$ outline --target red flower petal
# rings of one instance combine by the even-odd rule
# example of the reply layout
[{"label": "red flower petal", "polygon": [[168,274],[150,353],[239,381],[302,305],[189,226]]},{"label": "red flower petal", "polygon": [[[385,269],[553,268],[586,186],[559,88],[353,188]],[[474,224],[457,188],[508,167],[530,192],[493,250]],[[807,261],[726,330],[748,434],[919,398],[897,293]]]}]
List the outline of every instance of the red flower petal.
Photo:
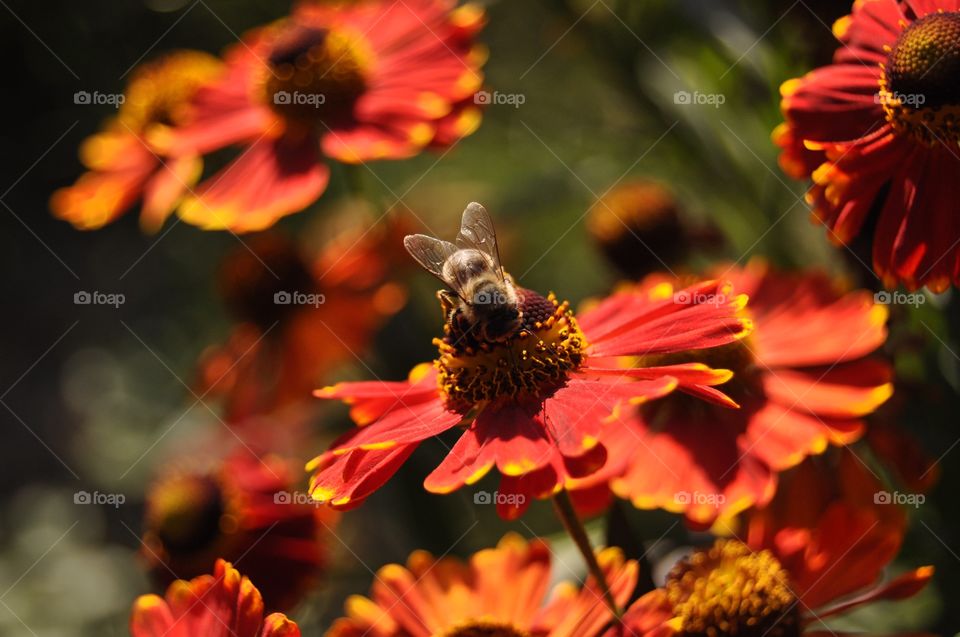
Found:
[{"label": "red flower petal", "polygon": [[200,185],[195,192],[182,203],[179,214],[184,220],[207,229],[230,229],[236,232],[246,232],[266,228],[281,217],[299,211],[314,201],[325,190],[329,176],[329,169],[320,162],[315,140],[308,135],[259,139],[243,151],[240,157]]}]

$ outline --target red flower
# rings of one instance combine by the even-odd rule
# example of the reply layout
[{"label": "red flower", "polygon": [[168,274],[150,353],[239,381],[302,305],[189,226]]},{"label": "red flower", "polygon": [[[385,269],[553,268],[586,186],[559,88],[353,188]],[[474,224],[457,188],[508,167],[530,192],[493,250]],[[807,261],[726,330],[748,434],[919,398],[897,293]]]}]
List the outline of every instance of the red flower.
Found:
[{"label": "red flower", "polygon": [[729,405],[729,399],[712,387],[728,380],[730,373],[693,362],[676,365],[630,367],[630,357],[664,355],[676,352],[714,348],[735,342],[750,332],[750,323],[741,314],[746,298],[733,295],[728,284],[705,282],[675,294],[670,284],[613,295],[575,318],[567,303],[517,287],[523,325],[503,343],[478,342],[446,324],[444,338],[436,340],[440,354],[436,361],[413,368],[407,381],[342,383],[317,391],[317,397],[342,400],[351,405],[351,416],[360,428],[345,435],[307,467],[316,471],[310,484],[315,497],[342,508],[356,505],[384,484],[422,441],[454,428],[462,434],[442,463],[425,479],[424,488],[435,493],[447,493],[478,481],[495,465],[501,474],[500,493],[499,514],[517,518],[536,497],[549,497],[574,479],[590,475],[602,466],[609,450],[598,441],[606,419],[620,406],[661,397],[676,389]]},{"label": "red flower", "polygon": [[190,578],[207,571],[211,562],[220,557],[242,563],[244,571],[256,579],[269,609],[289,609],[317,579],[326,563],[325,540],[336,521],[325,508],[295,500],[295,483],[290,465],[272,456],[261,460],[245,453],[237,453],[211,469],[167,470],[150,488],[147,495],[142,554],[155,580],[165,585],[178,578]]},{"label": "red flower", "polygon": [[134,71],[125,91],[116,117],[112,118],[103,131],[85,140],[80,151],[81,161],[89,170],[72,186],[58,190],[52,196],[50,206],[56,216],[68,221],[80,230],[97,229],[113,221],[125,212],[139,199],[143,200],[141,225],[145,231],[157,231],[179,202],[182,196],[200,177],[202,162],[196,153],[175,152],[170,147],[167,133],[173,125],[183,124],[189,119],[187,104],[200,85],[217,77],[223,66],[215,57],[198,51],[178,51],[141,66]]},{"label": "red flower", "polygon": [[595,510],[606,492],[605,480],[610,480],[614,492],[642,509],[660,508],[683,513],[693,525],[708,526],[718,519],[768,501],[776,489],[776,473],[799,463],[806,456],[823,452],[829,444],[846,444],[860,437],[865,429],[861,418],[886,400],[892,392],[890,365],[867,356],[886,341],[886,311],[865,291],[841,294],[825,275],[811,273],[792,275],[773,272],[757,261],[745,268],[720,268],[716,270],[731,278],[734,289],[750,297],[745,311],[755,326],[751,336],[714,351],[646,358],[651,363],[664,364],[700,360],[712,366],[732,369],[734,379],[723,388],[741,407],[730,410],[676,395],[632,411],[623,418],[624,426],[605,428],[600,439],[612,453],[606,469],[591,479],[577,483],[581,507]]},{"label": "red flower", "polygon": [[745,518],[747,540],[720,539],[711,547],[699,550],[673,567],[664,587],[677,619],[674,627],[686,634],[765,635],[836,634],[822,631],[822,621],[874,601],[904,599],[917,594],[933,575],[933,567],[921,567],[883,583],[880,575],[898,552],[904,534],[904,516],[895,506],[875,503],[881,485],[850,452],[827,458],[836,464],[805,462],[785,476],[785,484],[769,507],[749,512]]},{"label": "red flower", "polygon": [[298,625],[279,612],[264,617],[264,604],[259,592],[247,576],[242,576],[229,562],[217,559],[213,574],[199,576],[190,581],[179,580],[171,584],[165,596],[145,595],[138,598],[134,605],[130,623],[132,637],[278,637],[301,637]]},{"label": "red flower", "polygon": [[326,188],[330,170],[320,156],[348,163],[412,157],[428,146],[446,146],[476,130],[481,115],[472,98],[483,81],[479,68],[484,54],[472,41],[484,20],[484,12],[473,4],[454,9],[452,0],[371,0],[363,2],[302,2],[290,17],[254,31],[226,54],[228,70],[223,79],[197,93],[195,123],[176,133],[176,147],[204,153],[237,143],[244,146],[241,156],[207,181],[179,208],[182,219],[208,229],[228,228],[238,232],[262,229],[312,203]]},{"label": "red flower", "polygon": [[955,185],[960,175],[960,150],[956,119],[960,109],[955,77],[960,68],[960,0],[860,0],[854,3],[852,14],[837,21],[833,29],[841,44],[832,64],[785,83],[782,88],[785,123],[775,134],[775,140],[783,149],[781,164],[792,177],[813,179],[814,184],[808,196],[817,219],[829,227],[831,239],[844,244],[874,225],[873,266],[889,288],[902,281],[911,290],[925,285],[937,293],[960,283],[960,222],[955,212]]},{"label": "red flower", "polygon": [[[406,289],[395,281],[399,265],[409,261],[395,249],[404,233],[407,218],[399,216],[370,229],[358,223],[327,241],[318,254],[310,254],[302,244],[275,233],[256,236],[224,260],[219,277],[221,296],[238,322],[225,343],[209,347],[200,358],[197,394],[223,401],[224,419],[234,427],[246,426],[248,434],[267,436],[267,448],[276,449],[277,417],[293,425],[309,415],[313,389],[338,365],[355,361],[368,347],[377,329],[406,303]],[[252,431],[261,423],[263,432]]]},{"label": "red flower", "polygon": [[[335,620],[327,637],[407,637],[495,635],[501,637],[522,637],[526,635],[549,637],[599,637],[612,619],[595,582],[590,577],[581,590],[567,582],[559,585],[547,603],[547,592],[551,582],[550,548],[542,539],[528,542],[513,534],[504,537],[495,548],[476,552],[467,563],[454,558],[437,559],[425,551],[417,551],[409,557],[406,567],[396,564],[385,566],[377,573],[371,597],[351,596],[346,603],[347,617]],[[659,637],[673,634],[666,623],[671,617],[662,592],[656,591],[643,596],[632,606],[625,619],[627,631],[611,629],[608,634]],[[621,606],[628,601],[636,585],[638,568],[636,562],[625,560],[619,549],[611,548],[598,553],[597,557],[615,599]]]}]

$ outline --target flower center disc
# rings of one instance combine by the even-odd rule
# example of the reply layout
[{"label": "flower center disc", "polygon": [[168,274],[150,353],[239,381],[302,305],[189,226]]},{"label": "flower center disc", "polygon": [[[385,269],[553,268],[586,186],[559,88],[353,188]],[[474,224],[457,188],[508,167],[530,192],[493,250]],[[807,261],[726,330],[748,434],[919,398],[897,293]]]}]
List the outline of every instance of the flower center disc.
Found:
[{"label": "flower center disc", "polygon": [[800,636],[800,621],[797,599],[788,586],[788,573],[768,550],[756,552],[738,541],[718,540],[711,548],[699,550],[675,566],[668,576],[666,584],[667,595],[676,616],[682,618],[682,632],[686,636],[795,637]]},{"label": "flower center disc", "polygon": [[277,35],[268,60],[270,70],[265,83],[266,101],[272,109],[284,117],[309,123],[321,121],[333,123],[348,117],[356,100],[366,89],[366,71],[369,65],[370,54],[366,43],[358,36],[343,32],[298,25],[285,28]]},{"label": "flower center disc", "polygon": [[169,550],[189,552],[207,547],[220,533],[220,521],[224,511],[219,485],[213,479],[197,476],[184,476],[171,479],[156,486],[151,492],[147,510],[147,527],[152,530]]},{"label": "flower center disc", "polygon": [[463,623],[446,632],[442,633],[441,637],[530,637],[529,633],[510,624],[478,620]]},{"label": "flower center disc", "polygon": [[912,23],[901,33],[884,66],[879,97],[889,122],[900,131],[908,133],[927,144],[960,140],[960,128],[957,123],[960,115],[960,85],[956,80],[960,72],[960,12],[944,12],[928,15]]},{"label": "flower center disc", "polygon": [[435,340],[440,355],[436,362],[439,386],[447,398],[447,406],[452,410],[466,412],[475,405],[501,398],[515,398],[527,395],[536,396],[559,384],[583,362],[586,340],[579,328],[567,302],[559,303],[553,293],[546,297],[525,289],[516,289],[524,321],[516,335],[501,343],[481,342],[456,333],[450,324],[445,325],[445,338]]},{"label": "flower center disc", "polygon": [[198,87],[216,77],[221,69],[221,64],[214,56],[196,51],[179,51],[144,65],[136,71],[125,92],[125,99],[118,112],[119,120],[125,127],[134,132],[141,132],[150,125],[157,124],[172,126],[182,122],[185,118],[189,100]]}]

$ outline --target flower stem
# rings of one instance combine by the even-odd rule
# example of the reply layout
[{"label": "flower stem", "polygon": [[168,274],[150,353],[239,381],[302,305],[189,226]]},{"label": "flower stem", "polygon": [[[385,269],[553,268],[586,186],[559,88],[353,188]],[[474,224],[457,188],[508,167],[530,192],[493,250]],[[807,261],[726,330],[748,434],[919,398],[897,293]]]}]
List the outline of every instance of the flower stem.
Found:
[{"label": "flower stem", "polygon": [[605,575],[600,566],[584,526],[578,516],[567,491],[562,489],[553,498],[554,507],[557,514],[585,561],[589,571],[601,589],[604,601],[618,621],[622,617],[622,613],[612,595]]}]

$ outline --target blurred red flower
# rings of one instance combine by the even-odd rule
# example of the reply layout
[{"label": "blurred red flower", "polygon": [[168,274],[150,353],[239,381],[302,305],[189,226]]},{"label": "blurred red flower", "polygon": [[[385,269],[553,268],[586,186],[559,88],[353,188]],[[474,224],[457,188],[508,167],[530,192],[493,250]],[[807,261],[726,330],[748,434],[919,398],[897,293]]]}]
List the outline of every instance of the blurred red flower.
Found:
[{"label": "blurred red flower", "polygon": [[219,557],[242,563],[245,572],[256,580],[268,609],[285,610],[295,605],[311,585],[316,583],[327,562],[327,541],[336,522],[336,513],[303,499],[306,495],[297,491],[294,466],[273,456],[260,459],[247,452],[237,452],[208,469],[183,469],[168,467],[148,489],[141,554],[155,580],[165,585],[176,579],[190,578],[207,571],[211,563]]},{"label": "blurred red flower", "polygon": [[[569,582],[559,584],[549,602],[546,595],[551,582],[550,547],[541,539],[528,541],[510,533],[495,548],[478,551],[466,563],[454,558],[437,558],[424,551],[417,551],[409,557],[406,567],[396,564],[385,566],[377,573],[370,598],[354,595],[345,602],[347,617],[335,620],[326,637],[427,637],[434,635],[469,637],[480,635],[515,637],[538,635],[545,637],[597,637],[613,619],[602,600],[602,592],[591,577],[580,590]],[[656,591],[643,596],[629,611],[626,634],[654,637],[671,636],[672,630],[664,623],[670,619],[662,592]],[[611,548],[598,553],[597,557],[615,599],[621,607],[629,600],[637,583],[637,562],[625,560],[619,549]]]},{"label": "blurred red flower", "polygon": [[960,2],[956,0],[857,0],[850,15],[835,22],[834,31],[841,44],[832,63],[782,85],[784,124],[774,132],[774,140],[782,147],[781,166],[796,179],[812,177],[814,184],[808,195],[816,218],[829,228],[832,241],[846,244],[862,232],[873,232],[873,267],[889,288],[900,282],[912,290],[926,285],[937,293],[960,283],[960,222],[955,212],[955,185],[960,177],[960,151],[956,119],[960,111],[960,97],[955,84],[960,65]]},{"label": "blurred red flower", "polygon": [[728,284],[706,281],[676,294],[670,285],[613,295],[575,318],[567,303],[518,287],[523,326],[504,343],[479,342],[445,324],[443,339],[437,339],[439,359],[413,368],[407,381],[342,383],[317,391],[317,397],[346,401],[359,428],[348,433],[307,467],[315,472],[310,487],[315,497],[341,508],[355,506],[386,482],[422,441],[455,428],[463,434],[440,465],[424,480],[426,490],[444,494],[478,481],[495,465],[502,475],[497,510],[508,519],[521,515],[535,497],[550,497],[575,478],[588,476],[603,466],[609,449],[597,441],[607,419],[622,405],[656,399],[676,389],[728,405],[731,401],[713,387],[730,379],[730,373],[695,362],[628,367],[630,358],[715,348],[739,341],[751,331],[750,321],[742,316],[745,297],[733,295]]},{"label": "blurred red flower", "polygon": [[[154,61],[141,65],[132,73],[115,117],[109,120],[103,131],[86,139],[80,149],[81,162],[89,169],[73,186],[56,190],[49,203],[54,214],[83,230],[99,228],[113,221],[129,209],[137,200],[142,199],[141,226],[145,231],[156,232],[201,174],[202,161],[195,152],[175,152],[170,147],[168,133],[171,127],[185,124],[189,117],[188,103],[199,86],[217,77],[224,67],[217,58],[202,52],[185,50],[170,53]],[[91,94],[78,94],[78,99],[92,100]]]},{"label": "blurred red flower", "polygon": [[130,625],[132,637],[191,637],[220,635],[234,637],[301,637],[298,626],[281,613],[274,613],[264,617],[264,604],[259,592],[249,578],[242,576],[229,562],[217,559],[213,574],[201,575],[190,581],[179,580],[171,584],[164,597],[149,595],[140,596],[134,604]]},{"label": "blurred red flower", "polygon": [[[745,312],[755,326],[751,335],[716,350],[643,357],[648,364],[673,364],[697,360],[733,371],[733,378],[723,390],[741,407],[729,410],[678,394],[632,411],[621,419],[623,426],[604,427],[600,439],[612,454],[604,471],[576,485],[575,495],[581,508],[590,513],[604,506],[609,497],[608,480],[615,494],[631,500],[639,509],[662,508],[685,515],[691,524],[702,528],[751,506],[767,503],[776,490],[776,473],[799,463],[809,455],[822,453],[829,444],[843,445],[858,439],[864,432],[863,418],[892,395],[891,368],[886,362],[868,356],[886,341],[886,310],[865,291],[842,293],[828,277],[819,273],[786,274],[773,271],[757,260],[746,267],[719,267],[714,272],[730,279],[735,290],[749,297]],[[655,278],[638,285],[639,292],[659,284]]]},{"label": "blurred red flower", "polygon": [[825,459],[809,459],[785,475],[783,486],[768,507],[748,512],[745,517],[746,540],[720,539],[711,547],[696,551],[673,568],[664,587],[677,618],[675,627],[687,634],[827,635],[834,634],[822,621],[874,601],[906,599],[918,593],[932,577],[933,567],[921,567],[883,583],[881,575],[900,549],[906,520],[899,508],[883,502],[881,484],[853,454],[844,450]]},{"label": "blurred red flower", "polygon": [[365,352],[379,327],[406,304],[406,288],[397,282],[400,266],[409,260],[396,249],[408,228],[407,216],[396,214],[370,228],[356,222],[338,232],[316,253],[280,234],[256,235],[226,258],[220,269],[219,292],[237,322],[225,343],[211,346],[200,357],[196,393],[223,402],[224,420],[233,427],[247,429],[250,436],[268,436],[265,446],[276,450],[277,418],[294,428],[307,414],[313,390],[339,365],[353,362]]},{"label": "blurred red flower", "polygon": [[484,11],[472,3],[455,9],[453,0],[368,0],[361,2],[301,2],[291,16],[250,33],[225,55],[228,70],[221,80],[199,91],[194,101],[195,121],[175,133],[175,147],[202,154],[234,144],[243,145],[242,155],[203,183],[181,206],[178,214],[187,221],[205,228],[244,232],[266,228],[283,216],[301,210],[319,197],[326,187],[330,171],[322,156],[348,163],[412,157],[428,146],[447,146],[478,128],[481,115],[472,98],[482,83],[480,68],[486,53],[472,41],[484,22]]}]

